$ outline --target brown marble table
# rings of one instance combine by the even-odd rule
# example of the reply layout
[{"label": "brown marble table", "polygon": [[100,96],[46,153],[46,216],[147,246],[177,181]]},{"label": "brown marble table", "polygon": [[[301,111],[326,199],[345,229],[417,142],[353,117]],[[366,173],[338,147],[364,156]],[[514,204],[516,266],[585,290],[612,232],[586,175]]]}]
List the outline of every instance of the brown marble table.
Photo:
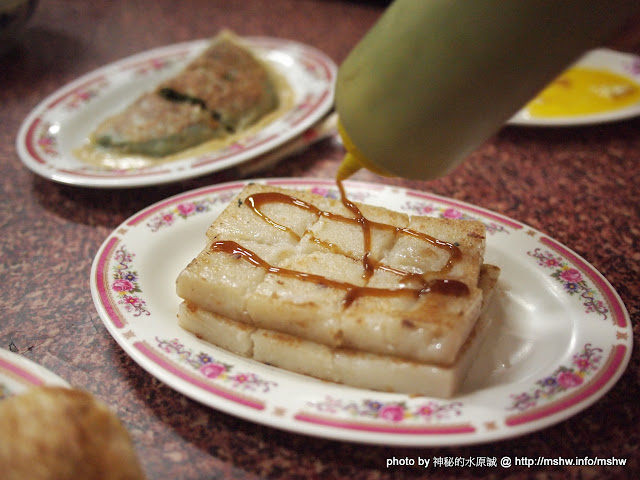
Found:
[{"label": "brown marble table", "polygon": [[[14,145],[20,123],[39,101],[73,79],[107,63],[151,48],[213,35],[224,26],[244,35],[264,35],[298,40],[321,49],[338,63],[381,13],[385,2],[322,0],[217,1],[125,0],[42,0],[23,39],[12,52],[0,59],[0,253],[0,346],[17,352],[58,374],[74,386],[88,390],[108,404],[129,429],[149,479],[277,478],[360,479],[415,478],[636,478],[640,472],[640,407],[640,353],[636,347],[625,374],[607,395],[579,415],[536,433],[495,443],[453,448],[406,448],[362,445],[308,437],[257,425],[198,404],[157,381],[129,358],[110,336],[94,309],[89,289],[90,265],[100,244],[118,224],[147,205],[180,192],[237,178],[237,172],[225,171],[174,184],[118,190],[104,190],[64,186],[36,176],[22,165]],[[635,347],[640,339],[640,238],[638,189],[640,184],[640,118],[605,125],[576,128],[504,128],[447,177],[427,182],[380,178],[362,171],[353,178],[419,189],[473,203],[532,226],[578,252],[610,281],[628,308],[633,325]],[[386,467],[387,457],[463,458],[492,457],[614,457],[627,459],[626,467],[516,467],[506,468],[440,467]],[[328,138],[268,169],[252,175],[263,177],[290,176],[332,178],[343,153],[340,143]]]}]

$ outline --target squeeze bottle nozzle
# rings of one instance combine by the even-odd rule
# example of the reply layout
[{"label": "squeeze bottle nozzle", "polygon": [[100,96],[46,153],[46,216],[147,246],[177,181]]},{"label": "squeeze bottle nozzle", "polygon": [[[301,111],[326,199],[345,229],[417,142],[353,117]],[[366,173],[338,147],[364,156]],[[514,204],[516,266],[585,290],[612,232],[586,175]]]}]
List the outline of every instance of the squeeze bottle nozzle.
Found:
[{"label": "squeeze bottle nozzle", "polygon": [[336,177],[339,180],[343,180],[349,177],[362,168],[365,168],[380,175],[386,176],[390,176],[391,174],[385,171],[368,160],[351,140],[340,121],[338,120],[337,128],[347,153],[345,155],[342,162],[339,167]]}]

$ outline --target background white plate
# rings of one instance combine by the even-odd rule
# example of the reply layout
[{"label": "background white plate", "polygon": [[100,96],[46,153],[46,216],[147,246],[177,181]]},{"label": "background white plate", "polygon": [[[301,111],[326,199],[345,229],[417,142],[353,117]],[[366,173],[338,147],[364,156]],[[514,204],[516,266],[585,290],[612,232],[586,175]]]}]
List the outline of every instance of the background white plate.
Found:
[{"label": "background white plate", "polygon": [[10,396],[22,393],[28,389],[36,386],[49,385],[53,385],[69,387],[68,383],[50,371],[19,354],[4,349],[0,349],[0,400]]},{"label": "background white plate", "polygon": [[[597,124],[611,122],[625,119],[640,115],[640,101],[629,106],[601,113],[588,115],[569,115],[560,117],[546,118],[533,116],[529,114],[526,108],[521,110],[509,120],[507,124],[523,126],[573,126]],[[596,68],[624,76],[640,84],[640,57],[603,48],[590,51],[575,62],[574,66]]]},{"label": "background white plate", "polygon": [[[180,301],[175,292],[175,277],[204,246],[206,228],[246,183],[236,181],[187,192],[152,205],[124,222],[104,241],[93,262],[90,283],[95,306],[112,336],[133,359],[155,377],[193,399],[220,410],[259,423],[314,436],[384,445],[434,446],[455,445],[495,441],[540,429],[575,415],[604,395],[615,383],[629,362],[632,346],[631,324],[627,311],[613,288],[595,269],[569,249],[529,227],[492,212],[435,195],[376,184],[345,182],[350,199],[412,214],[477,219],[485,223],[488,231],[486,261],[503,269],[492,308],[500,323],[484,346],[460,395],[450,400],[371,391],[319,381],[239,357],[200,340],[178,326],[176,315]],[[310,191],[339,199],[335,183],[329,180],[279,179],[256,181]]]},{"label": "background white plate", "polygon": [[253,131],[227,147],[212,152],[144,168],[121,170],[100,169],[82,162],[74,156],[73,151],[85,142],[90,132],[105,118],[121,110],[141,94],[177,72],[208,45],[209,39],[183,43],[155,49],[129,57],[93,71],[68,84],[42,101],[26,118],[20,128],[16,142],[18,152],[24,164],[35,173],[56,182],[79,186],[121,188],[165,183],[203,175],[242,163],[277,147],[301,134],[326,114],[332,107],[336,68],[334,62],[323,53],[312,47],[288,40],[260,37],[242,38],[255,52],[286,79],[294,93],[294,103],[272,122],[257,131]]}]

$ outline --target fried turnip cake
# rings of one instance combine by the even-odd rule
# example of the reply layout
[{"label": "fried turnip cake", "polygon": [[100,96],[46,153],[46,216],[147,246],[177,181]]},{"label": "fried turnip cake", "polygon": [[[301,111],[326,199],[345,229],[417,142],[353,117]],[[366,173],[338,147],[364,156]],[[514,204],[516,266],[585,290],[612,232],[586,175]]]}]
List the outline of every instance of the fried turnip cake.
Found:
[{"label": "fried turnip cake", "polygon": [[497,267],[484,265],[485,229],[481,222],[409,216],[380,207],[357,204],[358,216],[346,203],[305,192],[255,184],[246,186],[206,231],[206,246],[177,277],[177,293],[184,301],[178,313],[180,325],[202,339],[240,355],[311,376],[365,388],[445,396],[454,395],[490,323],[490,315],[483,315],[500,273]]}]

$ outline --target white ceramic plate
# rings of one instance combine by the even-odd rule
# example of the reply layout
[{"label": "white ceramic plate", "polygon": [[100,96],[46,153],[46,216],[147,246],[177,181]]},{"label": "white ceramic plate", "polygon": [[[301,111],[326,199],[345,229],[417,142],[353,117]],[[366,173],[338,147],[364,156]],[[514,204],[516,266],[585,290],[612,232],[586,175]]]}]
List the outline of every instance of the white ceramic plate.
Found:
[{"label": "white ceramic plate", "polygon": [[41,102],[27,117],[21,126],[17,139],[17,150],[24,164],[35,173],[56,182],[79,186],[116,188],[142,186],[170,182],[207,174],[245,162],[277,147],[301,134],[326,114],[332,107],[336,68],[334,62],[323,53],[309,46],[287,40],[259,37],[249,37],[244,39],[262,59],[284,76],[294,92],[294,103],[273,121],[258,130],[241,137],[230,145],[219,150],[149,167],[120,170],[100,169],[79,161],[72,152],[86,142],[89,134],[103,119],[121,110],[143,92],[152,88],[162,80],[175,74],[207,45],[209,40],[199,40],[155,49],[120,60],[85,75],[62,88]]},{"label": "white ceramic plate", "polygon": [[[266,425],[315,436],[382,445],[435,446],[468,444],[499,440],[540,429],[581,412],[607,392],[625,370],[632,350],[632,331],[628,313],[612,286],[588,263],[566,247],[534,229],[497,214],[466,204],[421,192],[368,183],[346,182],[349,198],[413,214],[478,219],[486,224],[488,233],[486,261],[501,266],[502,272],[493,308],[501,322],[485,344],[461,395],[449,400],[377,392],[319,381],[236,356],[196,338],[178,326],[176,315],[180,301],[175,292],[175,278],[204,245],[206,228],[245,184],[238,182],[208,187],[184,193],[148,207],[124,222],[104,241],[93,262],[90,283],[95,306],[110,333],[132,359],[157,378],[191,398],[222,411]],[[313,191],[324,196],[339,197],[331,180],[277,179],[253,181]]]},{"label": "white ceramic plate", "polygon": [[19,354],[4,349],[0,349],[0,400],[10,396],[22,393],[32,387],[46,385],[53,385],[69,387],[68,383],[50,371]]},{"label": "white ceramic plate", "polygon": [[[573,126],[597,124],[623,120],[640,115],[640,101],[627,107],[590,115],[570,115],[550,118],[534,116],[529,113],[526,108],[521,110],[507,122],[512,125],[527,126]],[[574,65],[584,67],[600,69],[624,76],[640,84],[640,57],[603,48],[590,51],[580,58]]]}]

